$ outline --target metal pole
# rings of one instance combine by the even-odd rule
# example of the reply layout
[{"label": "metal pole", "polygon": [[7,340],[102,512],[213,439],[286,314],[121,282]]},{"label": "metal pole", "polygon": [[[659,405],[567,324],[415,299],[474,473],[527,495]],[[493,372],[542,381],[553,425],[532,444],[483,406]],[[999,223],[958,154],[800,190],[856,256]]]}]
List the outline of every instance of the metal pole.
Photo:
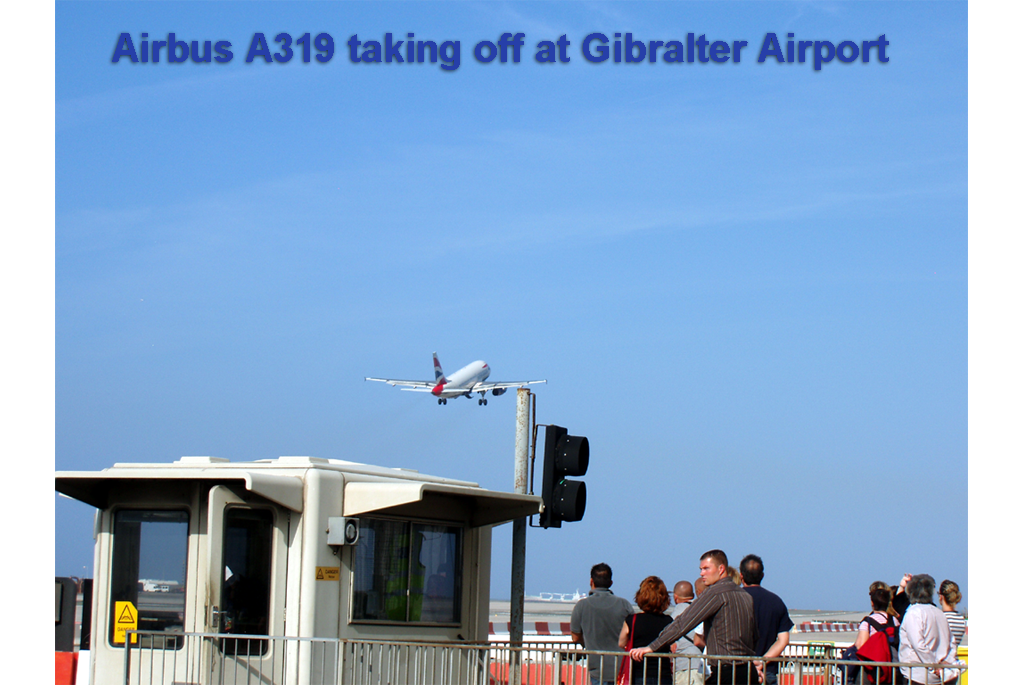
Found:
[{"label": "metal pole", "polygon": [[[525,567],[527,520],[524,516],[513,521],[513,536],[510,613],[511,669],[511,683],[521,683],[520,671],[524,618]],[[530,389],[519,388],[517,392],[517,403],[514,490],[517,494],[527,494],[529,470],[528,454],[530,430]]]}]

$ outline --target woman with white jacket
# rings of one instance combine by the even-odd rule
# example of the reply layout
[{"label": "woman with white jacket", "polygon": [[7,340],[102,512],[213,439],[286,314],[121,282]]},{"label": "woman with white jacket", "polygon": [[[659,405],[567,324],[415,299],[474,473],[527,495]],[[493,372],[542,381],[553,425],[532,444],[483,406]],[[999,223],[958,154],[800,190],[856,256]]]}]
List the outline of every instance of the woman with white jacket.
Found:
[{"label": "woman with white jacket", "polygon": [[[956,664],[956,650],[944,612],[932,603],[936,583],[929,574],[914,575],[907,584],[906,591],[910,604],[900,625],[899,661],[906,663],[935,664]],[[959,670],[930,667],[906,667],[900,667],[903,674],[913,685],[948,685],[956,682],[959,676]]]}]

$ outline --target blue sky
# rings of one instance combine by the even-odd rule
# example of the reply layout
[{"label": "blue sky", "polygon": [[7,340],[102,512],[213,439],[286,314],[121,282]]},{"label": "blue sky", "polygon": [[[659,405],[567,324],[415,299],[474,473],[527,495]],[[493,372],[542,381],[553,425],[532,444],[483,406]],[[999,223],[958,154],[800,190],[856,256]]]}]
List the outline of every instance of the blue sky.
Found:
[{"label": "blue sky", "polygon": [[[592,562],[611,563],[619,592],[630,597],[644,575],[694,579],[700,552],[720,546],[736,561],[750,551],[765,558],[766,584],[795,608],[860,609],[871,581],[918,571],[967,584],[967,8],[965,3],[798,3],[109,4],[59,3],[56,20],[56,469],[97,470],[121,461],[169,462],[185,454],[209,454],[239,461],[298,453],[409,468],[511,490],[515,400],[436,402],[362,380],[367,375],[427,379],[434,349],[449,372],[477,358],[490,362],[493,380],[539,378],[538,419],[589,437],[592,450],[586,518],[557,530],[529,530],[526,592],[583,590]],[[704,33],[712,40],[749,40],[740,64],[589,64],[578,51],[583,38],[594,31],[664,41]],[[767,32],[835,43],[888,37],[888,64],[757,64],[757,51]],[[352,35],[379,40],[387,33],[461,42],[461,66],[451,73],[430,64],[352,64],[343,43]],[[118,34],[233,42],[229,64],[110,64]],[[339,48],[329,64],[245,64],[245,50],[255,32],[330,32]],[[56,498],[56,573],[79,575],[92,564],[90,507]],[[471,46],[509,31],[527,34],[522,63],[478,63]],[[511,526],[495,531],[492,596],[507,597]],[[535,64],[532,46],[565,34],[571,42],[569,64]],[[902,524],[893,511],[913,512],[915,524]]]}]

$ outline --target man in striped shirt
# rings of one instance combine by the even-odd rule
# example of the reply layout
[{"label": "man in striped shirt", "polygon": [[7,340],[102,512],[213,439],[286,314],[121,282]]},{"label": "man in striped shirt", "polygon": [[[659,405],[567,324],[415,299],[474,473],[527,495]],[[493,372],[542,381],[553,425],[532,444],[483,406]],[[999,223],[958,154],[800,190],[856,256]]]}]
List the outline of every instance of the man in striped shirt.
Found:
[{"label": "man in striped shirt", "polygon": [[[639,661],[644,655],[676,640],[703,622],[707,656],[757,656],[755,648],[758,635],[751,596],[729,578],[727,556],[722,550],[710,550],[700,557],[700,574],[707,588],[691,605],[660,633],[650,646],[632,649],[629,656]],[[708,685],[753,685],[761,681],[761,665],[757,663],[757,670],[750,668],[751,661],[733,661],[713,658],[708,660],[714,672],[704,681]]]}]

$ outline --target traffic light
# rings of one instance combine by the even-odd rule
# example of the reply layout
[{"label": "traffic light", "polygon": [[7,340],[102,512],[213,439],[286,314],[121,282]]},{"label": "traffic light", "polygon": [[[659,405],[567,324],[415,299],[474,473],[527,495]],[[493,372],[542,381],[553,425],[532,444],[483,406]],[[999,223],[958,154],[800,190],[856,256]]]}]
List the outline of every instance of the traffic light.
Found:
[{"label": "traffic light", "polygon": [[569,436],[567,429],[549,424],[546,429],[544,450],[542,496],[544,510],[540,515],[539,525],[544,528],[561,527],[561,521],[578,521],[583,518],[586,506],[586,490],[585,483],[581,481],[567,480],[565,476],[582,476],[586,474],[589,463],[589,445],[587,437]]}]

